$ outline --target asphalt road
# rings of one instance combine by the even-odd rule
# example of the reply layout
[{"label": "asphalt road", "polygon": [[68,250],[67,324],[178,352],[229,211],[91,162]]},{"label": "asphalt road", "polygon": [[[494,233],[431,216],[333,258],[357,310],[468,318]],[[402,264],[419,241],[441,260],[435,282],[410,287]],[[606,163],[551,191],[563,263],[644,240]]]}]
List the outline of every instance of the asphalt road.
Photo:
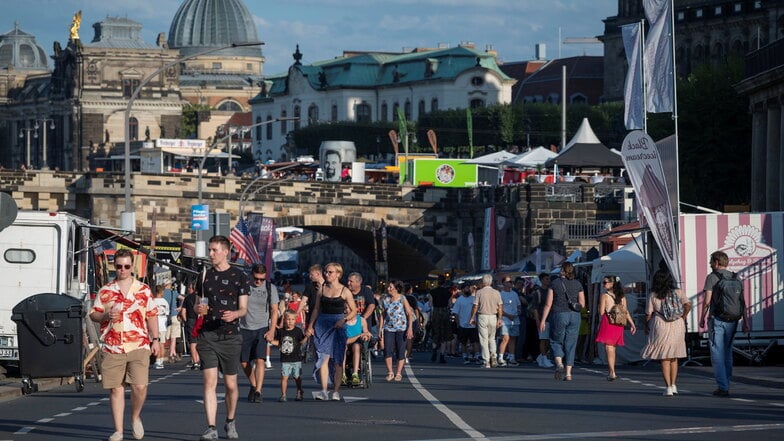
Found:
[{"label": "asphalt road", "polygon": [[[448,359],[445,365],[429,363],[429,354],[416,353],[401,383],[386,383],[382,360],[374,362],[374,384],[368,389],[344,389],[342,402],[313,401],[311,393],[318,389],[310,377],[305,378],[306,401],[293,402],[293,383],[289,389],[289,402],[279,404],[279,364],[273,354],[274,366],[266,375],[263,404],[246,403],[247,380],[242,377],[237,425],[241,439],[374,441],[393,440],[492,440],[496,441],[583,439],[664,440],[696,440],[781,439],[784,434],[784,396],[781,389],[751,384],[733,384],[731,399],[710,396],[714,386],[710,377],[682,372],[678,383],[680,394],[673,398],[662,397],[661,379],[657,365],[620,367],[618,381],[608,382],[601,367],[577,366],[572,382],[554,381],[552,371],[530,365],[484,370],[475,365],[463,365],[460,359]],[[0,440],[30,441],[47,440],[106,440],[113,431],[106,392],[95,382],[88,382],[83,392],[77,393],[71,384],[0,403]],[[201,374],[187,369],[184,361],[151,372],[151,384],[143,416],[147,440],[197,440],[205,427],[201,396]],[[127,406],[125,439],[132,439]],[[221,422],[226,415],[221,402],[217,418]],[[218,431],[225,437],[221,423]]]}]

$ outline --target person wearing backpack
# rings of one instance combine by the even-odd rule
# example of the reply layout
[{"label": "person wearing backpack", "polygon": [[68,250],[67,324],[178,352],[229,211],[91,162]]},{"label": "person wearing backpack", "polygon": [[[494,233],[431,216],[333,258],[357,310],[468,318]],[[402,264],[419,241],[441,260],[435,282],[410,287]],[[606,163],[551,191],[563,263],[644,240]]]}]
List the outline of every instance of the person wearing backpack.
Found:
[{"label": "person wearing backpack", "polygon": [[743,319],[742,332],[749,332],[748,311],[746,307],[742,283],[735,274],[727,270],[729,259],[727,254],[721,251],[716,251],[711,254],[709,265],[713,271],[705,278],[703,306],[700,312],[700,328],[704,328],[707,320],[709,339],[709,345],[714,375],[718,388],[713,392],[713,396],[724,397],[729,397],[730,380],[732,376],[733,350],[733,341],[736,333],[739,320]]},{"label": "person wearing backpack", "polygon": [[604,291],[600,299],[599,310],[601,320],[595,341],[604,345],[607,358],[608,368],[607,381],[614,381],[617,377],[615,369],[616,351],[616,346],[624,346],[624,331],[626,324],[630,324],[632,334],[636,334],[636,327],[632,317],[628,310],[623,288],[617,276],[609,275],[602,278]]},{"label": "person wearing backpack", "polygon": [[654,275],[650,293],[646,307],[646,331],[648,335],[648,341],[641,353],[642,359],[655,360],[660,360],[662,373],[665,384],[664,396],[671,397],[678,394],[676,383],[678,371],[678,359],[687,357],[685,340],[686,326],[685,322],[691,308],[691,304],[686,296],[681,290],[675,289],[675,284],[671,274],[668,270],[659,270]]}]

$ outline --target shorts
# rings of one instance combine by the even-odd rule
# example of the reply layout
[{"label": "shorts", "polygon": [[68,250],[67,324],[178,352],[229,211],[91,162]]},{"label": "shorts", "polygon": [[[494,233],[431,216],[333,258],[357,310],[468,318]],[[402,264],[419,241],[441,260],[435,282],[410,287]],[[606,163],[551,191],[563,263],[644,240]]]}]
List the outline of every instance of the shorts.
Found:
[{"label": "shorts", "polygon": [[167,327],[165,340],[167,341],[172,339],[172,337],[177,338],[181,337],[182,333],[182,325],[180,321],[177,317],[172,317],[171,324]]},{"label": "shorts", "polygon": [[264,327],[257,330],[252,330],[240,329],[242,340],[242,347],[240,359],[241,362],[246,363],[256,359],[262,359],[266,360],[266,352],[267,342],[264,337],[270,328]]},{"label": "shorts", "polygon": [[550,326],[549,322],[545,322],[545,330],[538,333],[539,337],[539,340],[545,340],[549,341],[550,339]]},{"label": "shorts", "polygon": [[118,354],[103,352],[101,365],[102,383],[104,389],[111,389],[122,386],[136,384],[147,385],[149,381],[149,368],[151,351],[148,349],[137,349],[128,353]]},{"label": "shorts", "polygon": [[200,334],[197,340],[197,349],[201,364],[201,370],[220,367],[224,375],[236,375],[239,371],[240,354],[242,349],[242,336],[237,334],[226,335],[217,333],[213,331],[207,331]]},{"label": "shorts", "polygon": [[499,335],[504,336],[517,337],[520,333],[520,323],[507,324],[506,322],[502,321],[502,325],[499,329]]},{"label": "shorts", "polygon": [[302,362],[285,362],[281,364],[281,375],[284,377],[291,377],[297,379],[301,377],[302,367]]},{"label": "shorts", "polygon": [[460,342],[478,343],[479,339],[478,330],[477,328],[468,328],[460,327],[458,330],[458,337]]}]

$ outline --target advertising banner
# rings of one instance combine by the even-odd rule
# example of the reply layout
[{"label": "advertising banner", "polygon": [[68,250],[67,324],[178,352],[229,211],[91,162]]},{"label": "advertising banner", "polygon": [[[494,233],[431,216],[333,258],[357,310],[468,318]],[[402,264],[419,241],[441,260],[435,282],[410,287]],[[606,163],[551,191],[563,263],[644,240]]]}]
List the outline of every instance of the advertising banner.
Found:
[{"label": "advertising banner", "polygon": [[484,232],[482,254],[482,270],[496,270],[496,242],[495,244],[496,235],[495,207],[487,207],[485,212]]},{"label": "advertising banner", "polygon": [[192,230],[203,231],[209,230],[209,205],[192,205],[192,222],[191,226]]},{"label": "advertising banner", "polygon": [[622,158],[646,220],[676,283],[680,285],[682,281],[680,270],[678,243],[674,222],[673,213],[661,160],[656,144],[649,135],[641,131],[632,131],[624,139],[622,149]]},{"label": "advertising banner", "polygon": [[465,160],[457,159],[413,159],[413,185],[431,185],[437,187],[451,187],[460,188],[477,186],[478,182],[478,166],[475,164],[466,164]]}]

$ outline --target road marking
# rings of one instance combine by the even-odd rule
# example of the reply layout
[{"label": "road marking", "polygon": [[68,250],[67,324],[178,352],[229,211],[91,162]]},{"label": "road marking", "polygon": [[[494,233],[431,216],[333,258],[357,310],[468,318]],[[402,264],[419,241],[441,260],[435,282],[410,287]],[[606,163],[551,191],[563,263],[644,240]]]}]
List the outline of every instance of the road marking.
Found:
[{"label": "road marking", "polygon": [[427,401],[443,414],[457,427],[468,435],[473,440],[488,440],[483,434],[472,427],[454,412],[442,403],[423,386],[416,377],[413,370],[409,365],[405,365],[406,375],[413,386]]},{"label": "road marking", "polygon": [[54,415],[54,417],[66,417],[71,415],[71,413],[69,412],[65,413],[62,413]]},{"label": "road marking", "polygon": [[92,403],[88,403],[87,406],[93,406],[100,405],[100,402],[90,402]]},{"label": "road marking", "polygon": [[80,411],[85,410],[88,408],[86,407],[77,407],[71,410],[74,411]]},{"label": "road marking", "polygon": [[[603,432],[559,433],[546,434],[516,435],[499,437],[481,438],[485,441],[525,441],[548,440],[572,439],[607,438],[626,439],[637,437],[663,435],[682,435],[704,433],[717,433],[740,432],[771,430],[780,430],[784,427],[784,423],[773,423],[769,424],[744,425],[724,426],[710,426],[652,430],[609,431]],[[415,440],[417,441],[459,441],[476,440],[474,437],[465,439]]]},{"label": "road marking", "polygon": [[359,397],[345,396],[344,394],[343,398],[344,402],[348,403],[365,400],[369,400],[368,399],[367,397]]},{"label": "road marking", "polygon": [[784,403],[770,402],[772,403],[768,403],[774,406],[783,407],[784,407]]},{"label": "road marking", "polygon": [[18,435],[20,435],[28,433],[36,428],[31,426],[27,426],[20,429],[16,432],[13,434]]},{"label": "road marking", "polygon": [[38,423],[46,423],[50,422],[54,420],[54,418],[42,418],[42,419],[35,421]]}]

